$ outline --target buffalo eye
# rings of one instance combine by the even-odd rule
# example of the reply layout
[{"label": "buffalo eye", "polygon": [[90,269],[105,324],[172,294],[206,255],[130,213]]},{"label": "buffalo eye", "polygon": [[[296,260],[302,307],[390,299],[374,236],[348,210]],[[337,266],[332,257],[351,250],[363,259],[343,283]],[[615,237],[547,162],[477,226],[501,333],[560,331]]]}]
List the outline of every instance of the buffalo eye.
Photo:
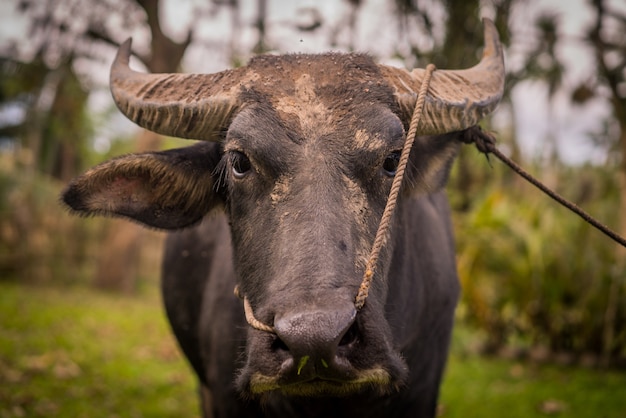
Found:
[{"label": "buffalo eye", "polygon": [[231,154],[230,162],[231,161],[232,172],[235,178],[240,179],[244,177],[250,172],[251,168],[251,163],[249,159],[246,155],[241,152],[236,151]]},{"label": "buffalo eye", "polygon": [[401,152],[402,151],[394,151],[387,156],[384,162],[382,167],[384,172],[387,176],[393,177],[396,173],[398,168]]}]

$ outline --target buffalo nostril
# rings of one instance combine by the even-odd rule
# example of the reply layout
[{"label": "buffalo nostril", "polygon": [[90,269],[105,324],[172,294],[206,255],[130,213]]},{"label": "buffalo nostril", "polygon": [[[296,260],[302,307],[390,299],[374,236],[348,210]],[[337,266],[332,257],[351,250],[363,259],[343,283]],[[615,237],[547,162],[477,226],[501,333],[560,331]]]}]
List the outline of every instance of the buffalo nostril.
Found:
[{"label": "buffalo nostril", "polygon": [[359,332],[358,327],[356,322],[353,322],[352,324],[344,334],[339,342],[339,347],[347,347],[354,344],[358,341],[359,336]]},{"label": "buffalo nostril", "polygon": [[275,352],[282,351],[286,352],[290,351],[288,346],[285,343],[280,337],[276,336],[272,342],[270,346],[271,350]]}]

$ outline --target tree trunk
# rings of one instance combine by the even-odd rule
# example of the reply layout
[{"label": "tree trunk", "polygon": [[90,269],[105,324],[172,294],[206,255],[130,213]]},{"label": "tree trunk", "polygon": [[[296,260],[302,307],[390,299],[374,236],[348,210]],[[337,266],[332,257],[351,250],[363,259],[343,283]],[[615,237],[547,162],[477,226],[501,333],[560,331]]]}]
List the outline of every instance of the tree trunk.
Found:
[{"label": "tree trunk", "polygon": [[[475,64],[475,57],[473,53],[482,38],[481,26],[478,18],[479,10],[479,0],[448,0],[447,9],[449,13],[446,30],[446,37],[442,48],[435,58],[438,67],[454,69],[467,68]],[[450,187],[454,189],[460,199],[455,209],[465,212],[470,209],[473,199],[472,187],[475,183],[474,173],[468,159],[470,151],[464,148],[456,158],[457,172],[456,181],[450,183]]]}]

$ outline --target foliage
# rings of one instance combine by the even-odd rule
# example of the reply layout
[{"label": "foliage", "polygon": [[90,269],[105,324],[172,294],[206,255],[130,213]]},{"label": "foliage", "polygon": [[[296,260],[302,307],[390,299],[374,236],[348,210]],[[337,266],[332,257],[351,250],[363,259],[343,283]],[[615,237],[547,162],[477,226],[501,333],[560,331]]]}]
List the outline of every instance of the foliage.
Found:
[{"label": "foliage", "polygon": [[[59,196],[64,184],[39,173],[22,168],[21,159],[30,159],[27,150],[23,150],[16,159],[12,153],[0,153],[0,278],[4,280],[13,280],[33,284],[53,283],[58,284],[68,284],[84,283],[91,280],[94,276],[99,255],[103,250],[103,237],[108,220],[100,218],[83,218],[70,215],[67,209],[60,203]],[[162,240],[162,235],[155,231],[145,231],[146,239],[138,254],[137,262],[140,272],[137,278],[138,286],[148,283],[154,283],[158,276],[158,271]],[[120,144],[115,143],[115,151],[128,151],[128,141]]]},{"label": "foliage", "polygon": [[16,168],[17,163],[6,154],[2,154],[0,162],[0,276],[6,279],[11,278],[30,279],[35,282],[44,282],[71,283],[83,279],[88,276],[94,241],[98,234],[97,220],[84,221],[71,218],[58,203],[58,195],[62,186],[50,178]]},{"label": "foliage", "polygon": [[86,111],[88,93],[81,84],[74,72],[70,63],[66,62],[55,69],[50,69],[39,59],[26,63],[0,58],[0,109],[13,107],[23,110],[24,115],[20,118],[0,124],[0,139],[11,144],[8,148],[20,148],[26,150],[31,158],[27,161],[22,161],[23,165],[44,174],[67,181],[84,169],[84,162],[87,157],[92,136],[91,120]]},{"label": "foliage", "polygon": [[[609,355],[623,363],[626,359],[626,307],[616,301],[624,296],[626,260],[617,257],[616,244],[522,180],[499,179],[500,167],[495,173],[495,184],[475,199],[475,204],[468,213],[455,216],[458,247],[458,268],[464,290],[463,303],[459,311],[461,318],[486,332],[489,349],[496,350],[508,343],[523,341],[527,346],[544,346],[555,352],[566,351],[581,354]],[[611,225],[618,223],[618,190],[611,178],[615,173],[601,167],[562,167],[556,162],[550,167],[536,168],[539,177],[549,179],[563,195],[572,197],[589,212]]]}]

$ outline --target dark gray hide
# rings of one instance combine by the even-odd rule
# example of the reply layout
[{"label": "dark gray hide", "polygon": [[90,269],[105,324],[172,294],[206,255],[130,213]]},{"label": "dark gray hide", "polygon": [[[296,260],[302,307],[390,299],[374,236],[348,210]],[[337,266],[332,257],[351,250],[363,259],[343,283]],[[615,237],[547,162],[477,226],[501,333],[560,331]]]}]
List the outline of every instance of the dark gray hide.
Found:
[{"label": "dark gray hide", "polygon": [[[390,234],[379,261],[370,294],[362,310],[356,311],[353,303],[385,204],[408,124],[406,103],[415,103],[415,98],[402,102],[399,88],[409,88],[410,79],[392,84],[409,73],[376,65],[367,55],[352,54],[259,56],[237,74],[239,82],[223,81],[234,73],[211,75],[211,83],[221,83],[219,90],[206,82],[184,85],[195,76],[158,76],[136,83],[137,73],[112,74],[112,83],[123,88],[114,94],[120,108],[136,122],[157,131],[220,140],[175,150],[119,157],[90,170],[69,185],[63,200],[79,213],[124,216],[153,227],[177,230],[168,237],[163,265],[163,292],[167,313],[178,341],[200,380],[205,417],[405,417],[434,417],[459,291],[449,210],[445,195],[441,192],[459,145],[458,132],[416,138]],[[477,118],[494,107],[501,94],[502,74],[487,107],[474,109],[472,117],[453,115],[442,124],[437,116],[438,102],[427,108],[429,126],[472,126]],[[222,120],[221,129],[205,121],[197,108],[188,108],[181,89],[198,98],[211,94],[210,114]],[[233,295],[235,285],[248,300],[258,319],[275,327],[276,335],[249,327],[244,317],[241,300]],[[476,87],[463,76],[443,74],[432,90],[433,97],[445,96],[445,77]],[[213,114],[215,101],[228,103]]]}]

